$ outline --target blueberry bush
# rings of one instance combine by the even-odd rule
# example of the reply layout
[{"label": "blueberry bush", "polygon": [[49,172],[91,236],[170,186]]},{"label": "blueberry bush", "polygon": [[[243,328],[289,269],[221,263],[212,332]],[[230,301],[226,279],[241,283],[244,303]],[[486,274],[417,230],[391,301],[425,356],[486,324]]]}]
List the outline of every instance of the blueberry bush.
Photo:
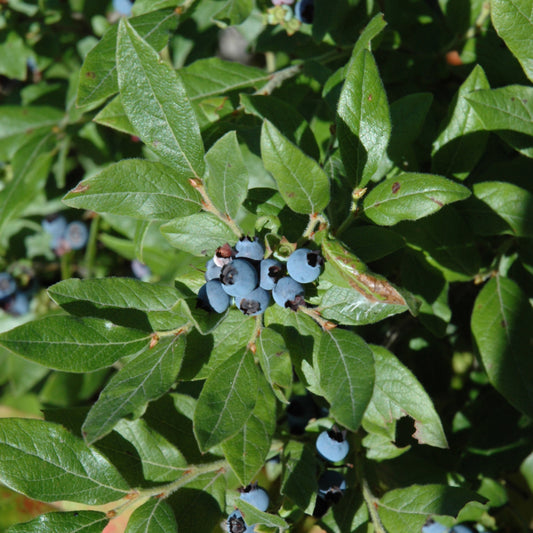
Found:
[{"label": "blueberry bush", "polygon": [[35,502],[32,513],[0,524],[10,533],[101,533],[122,519],[127,533],[250,532],[343,533],[528,532],[533,526],[533,13],[530,0],[275,0],[62,0],[2,0],[0,6],[0,479],[4,488]]}]

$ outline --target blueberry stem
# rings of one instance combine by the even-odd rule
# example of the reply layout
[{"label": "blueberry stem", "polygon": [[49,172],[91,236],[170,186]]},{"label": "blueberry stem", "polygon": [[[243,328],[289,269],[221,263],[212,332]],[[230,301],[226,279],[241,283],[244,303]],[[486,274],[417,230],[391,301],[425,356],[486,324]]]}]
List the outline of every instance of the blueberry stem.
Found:
[{"label": "blueberry stem", "polygon": [[328,331],[338,326],[332,322],[327,320],[323,318],[317,310],[308,308],[303,306],[298,307],[298,311],[303,313],[313,318],[324,331]]},{"label": "blueberry stem", "polygon": [[204,211],[212,213],[229,227],[238,238],[242,237],[243,233],[242,231],[230,216],[219,211],[212,202],[207,193],[202,179],[198,178],[189,179],[189,182],[193,188],[197,190],[202,197],[202,206]]},{"label": "blueberry stem", "polygon": [[309,215],[309,221],[306,228],[301,237],[307,240],[313,238],[315,231],[316,226],[319,224],[323,227],[327,228],[329,224],[327,220],[323,215],[316,213]]}]

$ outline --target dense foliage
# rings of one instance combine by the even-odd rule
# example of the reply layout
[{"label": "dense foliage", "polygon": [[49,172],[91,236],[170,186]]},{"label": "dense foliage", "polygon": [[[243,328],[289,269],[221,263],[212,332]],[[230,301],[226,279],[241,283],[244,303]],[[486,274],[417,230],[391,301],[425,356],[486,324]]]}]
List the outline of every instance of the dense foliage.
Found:
[{"label": "dense foliage", "polygon": [[304,531],[413,533],[465,525],[472,531],[526,532],[533,526],[533,183],[533,16],[530,0],[347,0],[304,2],[255,0],[137,0],[128,15],[128,3],[103,0],[9,0],[0,2],[0,306],[0,381],[2,406],[10,416],[0,419],[0,483],[41,503],[29,523],[13,517],[8,533],[100,533],[113,517],[129,516],[126,532]]}]

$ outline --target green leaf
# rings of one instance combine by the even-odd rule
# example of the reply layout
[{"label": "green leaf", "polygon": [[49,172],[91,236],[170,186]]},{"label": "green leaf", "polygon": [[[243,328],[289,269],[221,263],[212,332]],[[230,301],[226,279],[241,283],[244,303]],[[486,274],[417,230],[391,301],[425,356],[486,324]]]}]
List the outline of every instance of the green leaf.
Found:
[{"label": "green leaf", "polygon": [[231,131],[222,137],[210,148],[205,157],[208,170],[208,177],[206,181],[206,187],[208,195],[215,206],[222,213],[234,219],[247,195],[249,177],[235,131]]},{"label": "green leaf", "polygon": [[178,529],[176,519],[172,510],[165,500],[156,498],[152,498],[134,511],[128,521],[125,533],[177,533]]},{"label": "green leaf", "polygon": [[408,531],[420,531],[427,519],[431,515],[449,516],[456,517],[464,506],[472,501],[481,502],[485,499],[470,491],[462,488],[435,484],[433,485],[411,485],[410,487],[397,489],[387,492],[378,503],[378,513],[388,533],[404,533]]},{"label": "green leaf", "polygon": [[132,8],[132,14],[137,15],[142,14],[171,7],[175,8],[176,7],[186,4],[186,6],[189,10],[194,4],[198,0],[137,0],[136,1]]},{"label": "green leaf", "polygon": [[385,180],[378,184],[364,199],[364,213],[371,220],[380,225],[393,225],[403,220],[416,220],[434,213],[447,204],[467,198],[472,193],[465,187],[441,176],[419,173],[405,173]]},{"label": "green leaf", "polygon": [[[79,107],[85,107],[99,102],[119,91],[116,64],[116,46],[118,25],[111,26],[94,48],[89,51],[80,72],[80,78],[76,102]],[[175,29],[177,24],[177,16],[173,9],[169,9],[143,15],[129,19],[129,22],[149,45],[153,46],[156,50],[160,50],[167,44],[169,32]]]},{"label": "green leaf", "polygon": [[335,283],[340,286],[349,286],[359,293],[372,303],[383,303],[396,306],[404,306],[410,304],[398,290],[383,277],[370,272],[364,263],[342,246],[339,241],[325,237],[321,239],[322,252],[326,261],[326,271],[332,272],[332,278],[339,280]]},{"label": "green leaf", "polygon": [[101,533],[107,524],[108,519],[105,513],[93,511],[76,511],[74,512],[52,512],[44,514],[34,519],[24,523],[14,525],[7,529],[8,533]]},{"label": "green leaf", "polygon": [[204,452],[236,434],[244,425],[250,416],[255,406],[257,397],[257,376],[252,354],[247,349],[236,353],[218,367],[207,379],[199,396],[194,415],[194,432],[200,448]]},{"label": "green leaf", "polygon": [[179,371],[183,357],[185,346],[185,340],[181,337],[167,338],[159,341],[153,348],[146,350],[134,359],[125,364],[109,381],[96,402],[91,408],[83,425],[83,430],[86,441],[92,443],[101,438],[112,430],[119,420],[129,415],[136,417],[141,416],[145,409],[147,403],[158,398],[168,391],[173,384]]},{"label": "green leaf", "polygon": [[533,214],[531,207],[533,204],[533,194],[526,190],[518,186],[511,183],[496,181],[476,183],[473,188],[474,195],[486,204],[502,218],[506,221],[511,230],[510,233],[519,237],[533,237]]},{"label": "green leaf", "polygon": [[358,429],[367,406],[371,399],[374,382],[374,368],[372,352],[362,338],[348,330],[333,329],[324,334],[321,341],[316,355],[320,374],[320,385],[330,405],[330,414],[341,425],[354,431]]},{"label": "green leaf", "polygon": [[278,398],[283,402],[287,402],[284,389],[290,390],[292,383],[292,364],[289,351],[281,334],[270,328],[267,328],[262,330],[256,342],[257,350],[256,355],[258,358],[264,375],[272,387]]},{"label": "green leaf", "polygon": [[0,481],[13,490],[21,492],[31,498],[46,502],[65,500],[92,505],[104,504],[126,496],[130,488],[112,464],[96,450],[87,447],[82,439],[74,436],[61,426],[40,420],[11,418],[0,420]]},{"label": "green leaf", "polygon": [[476,65],[468,77],[460,87],[451,105],[447,116],[444,121],[443,128],[433,145],[433,171],[461,179],[466,179],[483,154],[488,136],[484,129],[483,125],[467,99],[475,91],[483,89],[491,89],[488,80],[481,66]]},{"label": "green leaf", "polygon": [[159,433],[154,430],[142,419],[138,419],[133,421],[122,420],[116,425],[115,430],[117,432],[134,446],[142,462],[143,475],[146,480],[158,482],[169,482],[173,481],[181,476],[188,466],[188,462],[179,450]]},{"label": "green leaf", "polygon": [[374,358],[376,376],[372,398],[364,416],[363,425],[367,431],[371,432],[371,426],[385,429],[387,434],[392,442],[396,436],[396,425],[395,421],[407,415],[413,418],[416,431],[412,436],[420,443],[442,448],[448,448],[446,437],[439,417],[430,398],[423,387],[409,369],[405,366],[390,352],[381,346],[371,345]]},{"label": "green leaf", "polygon": [[161,60],[153,48],[143,40],[135,30],[125,19],[120,19],[117,39],[117,65],[118,81],[122,103],[127,116],[140,138],[181,175],[201,177],[204,171],[204,148],[196,118],[181,81],[173,69]]},{"label": "green leaf", "polygon": [[278,186],[279,191],[290,209],[298,213],[307,214],[312,214],[320,212],[326,207],[330,200],[329,187],[329,181],[325,173],[315,160],[309,157],[280,133],[276,127],[268,121],[264,121],[261,136],[261,154],[266,169],[271,172]]},{"label": "green leaf", "polygon": [[101,213],[108,213],[132,217],[143,220],[168,220],[189,215],[197,212],[201,209],[200,194],[189,184],[187,175],[175,172],[172,168],[157,162],[138,159],[127,159],[111,165],[98,174],[82,181],[64,197],[63,202],[72,207],[86,209]]},{"label": "green leaf", "polygon": [[205,59],[201,59],[181,69],[179,73],[191,101],[196,101],[249,87],[258,87],[267,82],[271,75],[260,69],[235,62],[227,61],[214,57]]},{"label": "green leaf", "polygon": [[407,305],[394,304],[372,300],[368,298],[352,287],[343,287],[332,283],[332,286],[324,292],[319,308],[320,315],[329,320],[334,320],[341,324],[348,325],[361,325],[375,323],[393,315],[404,312],[408,310]]},{"label": "green leaf", "polygon": [[[20,214],[34,199],[34,195],[43,188],[53,159],[53,132],[48,132],[33,135],[24,145],[18,149],[13,158],[12,167],[13,178],[6,183],[4,188],[0,192],[0,233],[9,220]],[[33,194],[27,194],[31,190]]]},{"label": "green leaf", "polygon": [[211,256],[219,246],[227,242],[233,244],[237,241],[237,237],[229,227],[217,217],[210,213],[203,212],[175,219],[161,226],[161,230],[163,234],[173,246],[179,249],[190,253],[196,256]]},{"label": "green leaf", "polygon": [[285,530],[289,528],[289,524],[284,519],[279,516],[260,511],[253,505],[240,499],[236,504],[241,512],[247,524],[263,524],[269,527]]},{"label": "green leaf", "polygon": [[405,239],[395,231],[383,227],[371,225],[350,228],[350,231],[343,234],[342,239],[355,253],[363,261],[367,263],[375,261],[395,252],[405,246]]},{"label": "green leaf", "polygon": [[90,372],[110,366],[121,358],[136,354],[146,348],[149,342],[150,336],[141,331],[117,326],[108,321],[94,318],[82,318],[67,316],[50,316],[35,321],[26,323],[0,335],[0,344],[14,353],[48,367],[69,372]]},{"label": "green leaf", "polygon": [[226,0],[222,8],[213,15],[213,20],[229,26],[239,25],[245,21],[250,15],[254,6],[254,0]]},{"label": "green leaf", "polygon": [[282,476],[280,493],[289,498],[304,511],[314,504],[318,488],[318,484],[316,475],[318,464],[316,453],[303,443],[291,439],[283,449],[283,463],[285,466]]},{"label": "green leaf", "polygon": [[497,130],[508,130],[533,136],[533,87],[517,85],[512,85],[496,89],[488,90],[479,90],[471,93],[466,97],[485,129],[490,131]]},{"label": "green leaf", "polygon": [[276,400],[265,379],[258,379],[258,392],[256,404],[250,416],[238,433],[221,444],[224,455],[241,484],[245,486],[252,482],[259,471],[264,465],[267,456],[270,450],[272,438],[276,427]]},{"label": "green leaf", "polygon": [[531,326],[533,319],[533,312],[527,297],[513,280],[497,276],[488,282],[483,288],[476,299],[472,314],[471,327],[482,361],[492,385],[516,408],[529,416],[533,416],[533,361],[530,356],[531,346],[533,340]]},{"label": "green leaf", "polygon": [[[0,44],[0,73],[10,79],[22,81],[26,79],[27,71],[27,65],[26,61],[28,54],[24,41],[15,31],[11,31],[7,34],[7,38],[3,38]],[[3,29],[5,30],[5,25]]]},{"label": "green leaf", "polygon": [[387,147],[391,133],[391,121],[387,98],[374,58],[368,50],[364,49],[351,60],[339,101],[337,112],[338,116],[337,127],[340,148],[345,167],[354,185],[365,186],[378,169],[379,164]]},{"label": "green leaf", "polygon": [[529,0],[491,0],[490,9],[492,22],[497,33],[504,41],[515,57],[517,58],[529,79],[533,82],[533,52],[530,45],[531,38],[533,34],[533,14]]},{"label": "green leaf", "polygon": [[15,106],[3,105],[0,117],[0,139],[29,132],[30,131],[35,131],[41,128],[50,128],[59,123],[64,116],[64,112],[55,108],[47,106]]},{"label": "green leaf", "polygon": [[123,106],[119,95],[117,95],[94,117],[93,121],[97,123],[114,129],[121,132],[131,135],[136,136],[136,132],[129,120]]},{"label": "green leaf", "polygon": [[272,96],[240,94],[240,100],[241,104],[244,108],[245,112],[256,116],[263,120],[268,120],[293,143],[303,150],[306,154],[315,159],[318,159],[320,155],[320,150],[314,135],[307,121],[296,108],[285,101]]}]

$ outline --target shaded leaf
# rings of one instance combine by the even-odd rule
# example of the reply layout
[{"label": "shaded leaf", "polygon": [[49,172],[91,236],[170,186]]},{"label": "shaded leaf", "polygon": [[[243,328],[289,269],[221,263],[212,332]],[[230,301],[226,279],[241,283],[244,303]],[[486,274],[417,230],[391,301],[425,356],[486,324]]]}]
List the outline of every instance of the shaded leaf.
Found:
[{"label": "shaded leaf", "polygon": [[247,524],[263,524],[269,527],[281,528],[283,530],[288,529],[289,525],[284,519],[277,515],[271,514],[258,510],[256,507],[245,501],[239,500],[238,503],[238,507],[242,514]]},{"label": "shaded leaf", "polygon": [[533,313],[527,297],[516,283],[509,279],[498,276],[489,281],[482,289],[475,301],[471,321],[472,331],[484,366],[492,385],[516,408],[529,416],[533,416],[533,361],[530,356],[533,339],[531,328]]},{"label": "shaded leaf", "polygon": [[34,519],[24,523],[14,525],[7,529],[8,533],[101,533],[108,521],[108,519],[105,513],[93,511],[76,511],[74,512],[52,512],[44,514]]},{"label": "shaded leaf", "polygon": [[137,417],[143,413],[147,403],[160,397],[169,390],[177,376],[183,357],[185,346],[185,341],[183,337],[171,338],[167,337],[158,342],[157,346],[146,350],[137,357],[123,366],[108,382],[96,402],[91,408],[83,425],[84,436],[88,443],[92,443],[110,432],[119,420],[129,415]]},{"label": "shaded leaf", "polygon": [[178,529],[176,519],[172,510],[166,501],[162,499],[152,498],[139,507],[133,512],[128,521],[125,533],[177,533]]}]

